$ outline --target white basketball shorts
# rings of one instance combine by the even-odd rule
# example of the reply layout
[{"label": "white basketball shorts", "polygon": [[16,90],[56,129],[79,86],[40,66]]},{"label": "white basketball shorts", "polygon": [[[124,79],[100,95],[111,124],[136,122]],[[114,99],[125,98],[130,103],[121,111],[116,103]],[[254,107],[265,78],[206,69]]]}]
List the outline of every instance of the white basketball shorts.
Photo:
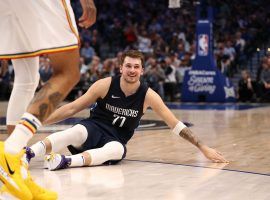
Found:
[{"label": "white basketball shorts", "polygon": [[12,59],[35,56],[43,54],[74,49],[78,48],[79,38],[74,14],[69,0],[0,0],[0,59]]}]

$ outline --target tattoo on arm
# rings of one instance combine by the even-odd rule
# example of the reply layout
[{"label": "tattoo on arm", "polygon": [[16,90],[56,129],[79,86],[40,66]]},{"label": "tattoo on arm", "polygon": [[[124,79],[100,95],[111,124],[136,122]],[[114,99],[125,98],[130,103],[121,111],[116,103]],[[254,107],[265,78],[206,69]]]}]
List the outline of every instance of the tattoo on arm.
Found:
[{"label": "tattoo on arm", "polygon": [[194,135],[193,135],[192,131],[188,128],[187,127],[185,128],[181,131],[179,135],[193,144],[198,147],[201,145],[201,141]]}]

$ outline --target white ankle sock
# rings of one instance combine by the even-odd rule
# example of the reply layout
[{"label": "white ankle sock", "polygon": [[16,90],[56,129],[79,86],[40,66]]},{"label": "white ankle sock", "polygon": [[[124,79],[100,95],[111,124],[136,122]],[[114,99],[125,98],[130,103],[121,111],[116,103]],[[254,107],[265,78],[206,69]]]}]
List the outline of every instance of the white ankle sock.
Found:
[{"label": "white ankle sock", "polygon": [[34,153],[35,155],[35,157],[45,156],[46,152],[46,146],[43,141],[40,141],[36,143],[30,147]]},{"label": "white ankle sock", "polygon": [[13,132],[8,138],[5,142],[5,152],[13,154],[17,154],[18,153],[26,146],[28,141],[32,138],[33,135],[32,132],[27,129],[27,128],[20,124],[17,124]]},{"label": "white ankle sock", "polygon": [[75,154],[77,155],[65,156],[67,158],[71,158],[71,163],[70,167],[73,167],[84,166],[84,159],[82,154]]},{"label": "white ankle sock", "polygon": [[16,154],[20,152],[27,144],[27,142],[31,139],[33,135],[36,131],[41,125],[41,123],[36,117],[29,113],[25,113],[22,117],[20,122],[16,125],[15,129],[5,142],[5,150],[7,153]]}]

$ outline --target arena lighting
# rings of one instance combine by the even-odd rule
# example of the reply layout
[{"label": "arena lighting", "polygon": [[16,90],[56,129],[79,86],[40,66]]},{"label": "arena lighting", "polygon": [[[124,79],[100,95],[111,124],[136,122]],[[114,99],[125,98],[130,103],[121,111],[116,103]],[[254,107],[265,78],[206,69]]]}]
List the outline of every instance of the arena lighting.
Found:
[{"label": "arena lighting", "polygon": [[179,0],[169,0],[169,6],[167,7],[172,8],[180,8],[181,6],[181,1]]},{"label": "arena lighting", "polygon": [[256,51],[260,51],[260,48],[257,48]]},{"label": "arena lighting", "polygon": [[267,51],[270,52],[270,48],[268,48]]}]

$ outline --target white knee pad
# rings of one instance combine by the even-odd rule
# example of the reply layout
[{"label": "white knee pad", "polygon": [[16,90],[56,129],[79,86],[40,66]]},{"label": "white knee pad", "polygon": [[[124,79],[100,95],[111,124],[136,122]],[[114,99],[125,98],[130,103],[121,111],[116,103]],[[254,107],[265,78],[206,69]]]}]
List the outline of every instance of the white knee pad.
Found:
[{"label": "white knee pad", "polygon": [[101,148],[93,149],[85,151],[85,152],[89,153],[91,158],[91,162],[90,165],[100,165],[109,160],[120,160],[122,159],[125,152],[124,146],[119,142],[115,141],[113,141],[106,144],[102,147]]},{"label": "white knee pad", "polygon": [[57,132],[48,136],[47,138],[51,143],[53,152],[58,152],[62,150],[68,146],[69,145],[73,145],[71,146],[77,147],[81,146],[86,140],[88,135],[87,129],[82,125],[81,124],[77,124],[77,125],[63,131]]},{"label": "white knee pad", "polygon": [[39,83],[39,57],[31,57],[33,58],[28,58],[13,60],[12,61],[15,74],[14,83],[7,110],[7,124],[10,125],[16,125],[25,111],[26,111],[27,107],[32,99]]}]

